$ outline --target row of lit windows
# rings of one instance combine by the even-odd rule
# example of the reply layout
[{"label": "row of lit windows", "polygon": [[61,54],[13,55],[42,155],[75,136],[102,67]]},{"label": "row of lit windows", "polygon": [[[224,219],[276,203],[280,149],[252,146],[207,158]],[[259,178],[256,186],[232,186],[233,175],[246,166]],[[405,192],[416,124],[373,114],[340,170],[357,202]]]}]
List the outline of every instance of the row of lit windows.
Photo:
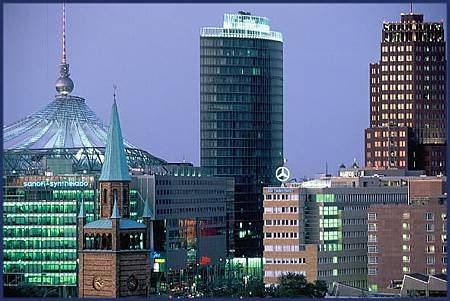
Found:
[{"label": "row of lit windows", "polygon": [[265,194],[264,196],[266,200],[299,200],[299,196],[296,194]]},{"label": "row of lit windows", "polygon": [[277,271],[269,270],[265,270],[265,277],[279,277],[285,274],[290,273],[302,275],[305,275],[306,277],[306,272],[304,271],[294,271],[288,270],[290,271],[285,271],[275,270]]},{"label": "row of lit windows", "polygon": [[264,251],[269,252],[291,252],[304,251],[304,248],[302,248],[298,245],[273,245],[265,244],[264,247]]},{"label": "row of lit windows", "polygon": [[[390,45],[392,46],[382,46],[381,49],[382,52],[400,52],[407,51],[411,52],[413,50],[413,46],[412,45],[408,45],[404,46],[405,45],[396,46]],[[443,52],[445,51],[445,47],[443,46],[416,46],[415,49],[416,52]],[[422,27],[424,28],[420,28],[421,24],[412,23],[407,25],[408,26],[412,28],[408,28],[414,30],[415,30],[417,26],[421,29],[423,30],[427,30],[429,28]]]},{"label": "row of lit windows", "polygon": [[[368,256],[368,264],[377,264],[380,262],[378,257],[376,256]],[[435,256],[426,256],[426,264],[428,265],[432,265],[436,264],[436,260]],[[410,261],[410,256],[406,255],[402,257],[403,264],[404,263],[409,263]],[[441,259],[442,264],[447,264],[447,256],[443,256]]]},{"label": "row of lit windows", "polygon": [[272,239],[289,238],[296,238],[298,237],[298,233],[296,232],[265,232],[265,238],[268,239]]},{"label": "row of lit windows", "polygon": [[266,258],[265,261],[266,264],[305,264],[306,262],[306,258]]},{"label": "row of lit windows", "polygon": [[385,72],[390,71],[392,72],[397,71],[405,71],[406,68],[406,71],[412,71],[412,65],[410,64],[403,65],[398,64],[400,65],[393,64],[395,65],[384,65],[384,63],[381,67],[381,70]]},{"label": "row of lit windows", "polygon": [[[390,104],[384,103],[381,106],[381,110],[402,110],[406,109],[407,110],[412,109],[412,103],[405,103],[407,104],[399,103],[400,104],[392,103]],[[404,133],[404,131],[401,131],[401,133]],[[391,94],[394,95],[396,94]],[[374,108],[376,108],[375,106]]]},{"label": "row of lit windows", "polygon": [[161,209],[157,209],[157,214],[182,214],[192,212],[199,212],[203,213],[208,212],[212,213],[213,212],[220,212],[225,211],[225,207],[221,206],[219,207],[207,207],[187,208],[175,208]]},{"label": "row of lit windows", "polygon": [[274,220],[265,220],[265,225],[268,226],[297,226],[298,222],[298,220],[288,220],[284,219],[280,220],[281,219],[276,219]]},{"label": "row of lit windows", "polygon": [[298,208],[296,207],[265,207],[264,209],[264,213],[297,213]]}]

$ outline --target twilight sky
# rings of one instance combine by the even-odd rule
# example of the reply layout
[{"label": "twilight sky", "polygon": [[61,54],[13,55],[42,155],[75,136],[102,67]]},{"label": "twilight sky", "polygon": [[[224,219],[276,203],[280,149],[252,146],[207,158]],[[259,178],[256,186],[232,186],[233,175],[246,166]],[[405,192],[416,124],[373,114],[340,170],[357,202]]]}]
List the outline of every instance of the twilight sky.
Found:
[{"label": "twilight sky", "polygon": [[[201,26],[222,26],[223,14],[243,10],[269,18],[272,30],[283,32],[284,39],[284,155],[294,177],[313,176],[324,171],[327,160],[330,172],[335,173],[340,162],[350,165],[354,156],[363,165],[364,129],[369,123],[369,63],[379,60],[382,21],[399,21],[401,12],[409,12],[409,4],[168,4],[66,4],[68,59],[75,87],[72,94],[86,98],[87,105],[108,125],[114,84],[118,85],[118,104],[123,134],[131,142],[157,156],[172,162],[185,159],[199,166],[199,137],[199,33]],[[53,99],[61,54],[61,5],[49,4],[4,4],[4,123],[8,124],[42,108]],[[426,21],[446,21],[446,4],[414,4],[414,11],[423,13]]]}]

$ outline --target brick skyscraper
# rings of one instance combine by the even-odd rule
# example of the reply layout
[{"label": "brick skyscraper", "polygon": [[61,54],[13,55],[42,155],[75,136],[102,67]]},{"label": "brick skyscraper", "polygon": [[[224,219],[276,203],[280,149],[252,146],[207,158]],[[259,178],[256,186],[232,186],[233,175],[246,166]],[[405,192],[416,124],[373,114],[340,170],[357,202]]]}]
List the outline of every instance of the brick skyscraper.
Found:
[{"label": "brick skyscraper", "polygon": [[444,39],[444,22],[424,22],[422,14],[409,13],[401,15],[401,22],[385,22],[383,26],[381,46],[381,62],[370,64],[370,128],[365,129],[365,154],[366,168],[394,168],[418,170],[425,170],[428,175],[446,174],[446,157],[447,147],[446,126],[447,122],[446,47]]}]

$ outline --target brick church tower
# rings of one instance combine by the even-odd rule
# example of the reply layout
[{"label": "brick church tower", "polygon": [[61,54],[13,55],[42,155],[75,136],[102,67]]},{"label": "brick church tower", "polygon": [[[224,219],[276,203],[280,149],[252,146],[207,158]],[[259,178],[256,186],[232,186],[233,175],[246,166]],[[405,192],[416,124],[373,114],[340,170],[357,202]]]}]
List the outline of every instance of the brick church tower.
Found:
[{"label": "brick church tower", "polygon": [[150,261],[149,257],[151,241],[151,220],[152,216],[147,200],[142,217],[144,224],[129,219],[130,215],[129,208],[129,184],[131,180],[125,155],[123,142],[116,102],[114,98],[110,121],[105,159],[99,180],[100,184],[100,219],[86,224],[86,216],[82,202],[78,219],[79,245],[78,249],[79,263],[79,298],[90,297],[104,297],[108,298],[127,297],[144,297],[148,295],[150,276]]}]

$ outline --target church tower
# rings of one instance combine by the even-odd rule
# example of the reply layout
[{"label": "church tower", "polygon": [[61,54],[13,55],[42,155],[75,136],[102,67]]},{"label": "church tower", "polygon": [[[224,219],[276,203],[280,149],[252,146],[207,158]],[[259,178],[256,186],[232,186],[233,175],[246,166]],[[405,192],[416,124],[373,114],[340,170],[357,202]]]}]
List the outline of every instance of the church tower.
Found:
[{"label": "church tower", "polygon": [[78,251],[79,259],[79,298],[90,297],[103,297],[107,298],[128,297],[145,297],[148,293],[150,277],[150,262],[149,256],[151,244],[151,221],[152,215],[146,202],[143,216],[144,224],[129,219],[129,184],[131,180],[126,159],[116,102],[114,97],[104,162],[99,180],[100,184],[100,219],[86,224],[85,213],[82,203],[78,220],[79,226],[79,247]]}]

